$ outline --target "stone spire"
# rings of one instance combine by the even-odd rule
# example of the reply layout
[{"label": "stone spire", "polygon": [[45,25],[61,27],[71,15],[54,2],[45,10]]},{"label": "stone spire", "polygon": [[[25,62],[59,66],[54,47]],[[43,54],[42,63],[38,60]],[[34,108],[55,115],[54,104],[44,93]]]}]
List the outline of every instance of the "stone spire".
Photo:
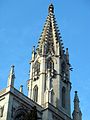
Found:
[{"label": "stone spire", "polygon": [[14,65],[12,65],[10,71],[8,78],[8,86],[13,86],[14,87],[15,74],[14,71]]},{"label": "stone spire", "polygon": [[54,13],[54,8],[53,4],[50,4],[48,10],[49,13]]},{"label": "stone spire", "polygon": [[72,116],[73,116],[73,120],[82,120],[82,115],[79,105],[79,99],[77,93],[77,91],[75,91],[74,104],[74,110]]},{"label": "stone spire", "polygon": [[59,30],[57,26],[56,19],[54,13],[54,8],[53,4],[50,4],[48,10],[48,14],[44,27],[41,35],[37,46],[37,50],[40,55],[43,53],[42,51],[44,50],[44,54],[47,54],[47,52],[52,54],[61,55],[59,54],[64,52],[63,49],[65,47],[61,46],[64,45],[60,42],[62,41],[61,38]]}]

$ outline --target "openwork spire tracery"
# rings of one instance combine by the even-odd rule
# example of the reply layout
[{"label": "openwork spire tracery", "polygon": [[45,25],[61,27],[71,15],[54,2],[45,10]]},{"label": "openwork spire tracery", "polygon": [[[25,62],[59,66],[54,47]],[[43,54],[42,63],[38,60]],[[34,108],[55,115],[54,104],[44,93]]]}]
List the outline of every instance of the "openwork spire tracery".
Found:
[{"label": "openwork spire tracery", "polygon": [[63,46],[61,45],[64,45],[60,42],[62,41],[61,38],[60,33],[57,26],[56,19],[54,13],[54,6],[51,4],[48,9],[49,12],[47,18],[42,32],[38,43],[37,50],[39,53],[40,55],[42,52],[43,46],[44,48],[44,54],[47,54],[51,52],[53,54],[55,54],[56,49],[55,46],[58,42],[60,45],[61,51],[63,51]]}]

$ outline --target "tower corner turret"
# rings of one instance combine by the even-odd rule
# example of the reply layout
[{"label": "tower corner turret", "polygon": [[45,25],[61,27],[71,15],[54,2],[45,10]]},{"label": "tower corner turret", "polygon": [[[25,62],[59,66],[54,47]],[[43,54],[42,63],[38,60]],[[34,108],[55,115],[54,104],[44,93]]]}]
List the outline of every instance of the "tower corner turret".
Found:
[{"label": "tower corner turret", "polygon": [[82,113],[80,109],[79,103],[80,101],[79,100],[78,93],[79,92],[75,91],[74,102],[74,110],[72,114],[73,118],[73,120],[82,120]]},{"label": "tower corner turret", "polygon": [[15,76],[14,67],[16,66],[12,65],[10,71],[8,78],[8,82],[7,86],[10,86],[14,87]]}]

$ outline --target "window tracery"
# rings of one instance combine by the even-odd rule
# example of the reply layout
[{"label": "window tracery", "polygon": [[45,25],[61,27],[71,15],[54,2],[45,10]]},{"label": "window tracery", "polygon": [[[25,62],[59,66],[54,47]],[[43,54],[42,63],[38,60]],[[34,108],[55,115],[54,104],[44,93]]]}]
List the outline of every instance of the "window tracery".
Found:
[{"label": "window tracery", "polygon": [[40,63],[37,61],[36,61],[33,67],[33,75],[35,81],[39,76],[40,70]]},{"label": "window tracery", "polygon": [[50,72],[53,72],[54,68],[54,63],[52,59],[51,58],[47,60],[47,69],[50,69]]}]

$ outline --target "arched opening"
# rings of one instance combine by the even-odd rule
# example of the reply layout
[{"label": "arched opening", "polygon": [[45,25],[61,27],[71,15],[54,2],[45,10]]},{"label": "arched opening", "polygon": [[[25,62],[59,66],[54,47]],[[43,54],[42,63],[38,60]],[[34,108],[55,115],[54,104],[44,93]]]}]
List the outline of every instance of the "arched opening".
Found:
[{"label": "arched opening", "polygon": [[66,101],[66,90],[64,86],[62,89],[62,107],[65,108],[66,104],[65,105]]},{"label": "arched opening", "polygon": [[51,58],[47,60],[47,69],[50,69],[50,72],[53,72],[54,68],[54,63],[52,59]]},{"label": "arched opening", "polygon": [[33,99],[36,103],[38,100],[38,86],[36,84],[33,90],[33,98],[35,99]]},{"label": "arched opening", "polygon": [[34,80],[37,80],[39,78],[40,68],[40,64],[37,60],[34,65],[33,70],[34,73],[33,74]]}]

